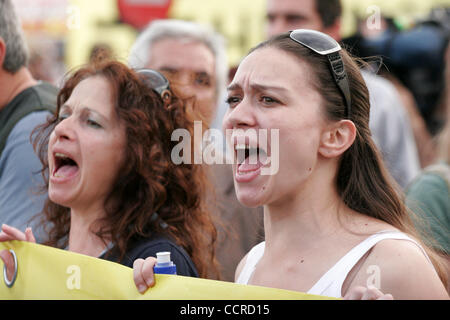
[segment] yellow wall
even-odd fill
[[[174,17],[182,19],[198,21],[198,22],[211,24],[217,31],[224,35],[227,40],[228,48],[228,58],[231,64],[236,64],[249,49],[259,43],[264,38],[264,32],[263,28],[265,15],[265,6],[266,0],[175,0],[170,14]]]
[[[116,6],[117,0],[71,0],[72,11],[70,11],[67,22],[68,32],[66,38],[66,63],[69,68],[78,66],[87,62],[91,48],[95,43],[102,42],[109,44],[119,60],[126,61],[129,49],[135,40],[136,32],[133,28],[124,24],[115,24],[118,18],[118,10]]]

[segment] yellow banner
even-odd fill
[[[329,299],[325,297],[297,292],[256,286],[235,284],[228,282],[169,275],[156,275],[156,285],[142,294],[138,292],[134,283],[132,269],[119,264],[88,256],[33,243],[18,241],[0,243],[0,250],[7,249],[13,249],[17,259],[17,276],[11,287],[7,286],[4,278],[3,265],[0,261],[0,283],[0,299],[82,299],[139,299],[172,300],[296,300]]]

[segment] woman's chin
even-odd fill
[[[65,207],[70,207],[70,199],[66,193],[61,194],[61,192],[59,192],[52,190],[49,187],[48,195],[49,199],[54,203]]]
[[[270,190],[268,190],[271,185],[271,181],[266,181],[263,183],[238,183],[237,184],[235,180],[235,188],[236,196],[239,202],[245,207],[254,208],[265,205],[270,195]]]
[[[265,203],[263,199],[263,195],[262,194],[258,194],[258,195],[240,192],[237,192],[237,198],[238,200],[243,206],[251,208],[255,208],[261,206],[263,206]]]

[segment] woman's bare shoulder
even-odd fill
[[[379,285],[382,292],[392,294],[395,299],[448,299],[449,297],[438,275],[433,266],[419,245],[412,241],[406,240],[386,239],[379,242],[374,246],[361,266],[351,285]]]

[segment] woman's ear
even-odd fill
[[[356,128],[353,122],[349,120],[341,120],[331,124],[326,131],[322,134],[321,141],[319,148],[319,152],[323,157],[330,158],[337,157],[344,153],[353,143],[355,139],[356,135]]]

